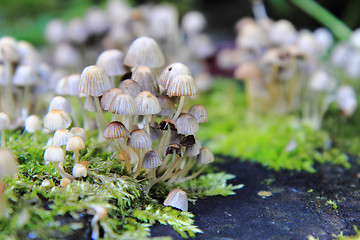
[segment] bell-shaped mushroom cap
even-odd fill
[[[165,68],[161,74],[158,81],[158,84],[162,87],[166,89],[167,89],[169,84],[176,76],[184,74],[186,75],[190,75],[191,77],[191,73],[189,69],[185,64],[179,63],[173,63]]]
[[[170,192],[166,198],[163,204],[165,205],[163,206],[170,206],[179,209],[183,211],[188,211],[188,200],[186,192],[178,188],[171,190]]]
[[[122,75],[126,73],[126,71],[123,65],[123,53],[119,50],[115,49],[111,49],[103,52],[98,56],[96,63],[97,66],[102,68],[103,69],[104,69],[108,76],[118,76]]]
[[[140,85],[141,89],[141,91],[149,91],[155,95],[159,94],[159,89],[155,74],[149,67],[145,66],[137,66],[132,73],[131,79],[135,81]]]
[[[106,73],[102,68],[92,65],[85,68],[84,69],[81,74],[81,78],[79,84],[79,94],[82,94],[86,96],[101,96],[107,90],[111,88],[110,84],[110,80]]]
[[[85,42],[89,35],[86,25],[84,20],[79,18],[74,18],[69,21],[67,25],[66,32],[67,39],[71,42],[75,43],[80,44]]]
[[[186,148],[184,155],[190,157],[194,157],[199,155],[200,154],[200,150],[202,146],[201,147],[201,142],[196,139],[195,140],[195,144],[191,146]]]
[[[188,113],[194,116],[196,120],[200,123],[208,122],[208,114],[206,108],[202,105],[198,104],[194,104],[189,110]]]
[[[72,171],[72,175],[76,178],[82,177],[86,177],[87,175],[87,169],[85,165],[84,167],[84,165],[80,163],[76,163],[73,167]]]
[[[137,95],[134,99],[137,107],[137,114],[140,115],[144,115],[157,114],[161,111],[161,107],[159,102],[156,96],[150,92],[148,91],[143,91]]]
[[[124,92],[129,94],[132,98],[134,98],[141,92],[141,88],[139,84],[135,81],[131,79],[125,79],[127,80],[123,80],[119,85],[119,89],[120,89]]]
[[[104,130],[104,138],[109,139],[111,139],[124,138],[129,136],[129,133],[127,129],[121,122],[117,121],[113,121],[108,124]]]
[[[61,110],[67,113],[70,113],[71,111],[71,106],[67,99],[61,96],[57,96],[51,99],[49,106],[49,111],[56,109]]]
[[[95,34],[95,35],[104,33],[106,31],[110,28],[110,22],[107,15],[105,11],[99,8],[95,7],[90,7],[87,11],[85,15],[85,22],[87,29],[88,30],[90,34]]]
[[[191,114],[185,113],[181,113],[179,117],[176,121],[176,123],[178,130],[178,134],[189,135],[194,135],[199,129],[199,125],[197,121]]]
[[[70,133],[74,136],[78,136],[82,138],[84,142],[85,142],[87,138],[86,133],[84,129],[79,127],[73,127],[72,129],[71,127]]]
[[[3,178],[15,175],[18,171],[18,164],[16,160],[13,156],[11,152],[5,148],[0,148],[0,179],[4,179]]]
[[[152,169],[157,167],[161,165],[162,163],[161,157],[160,156],[158,152],[154,150],[150,150],[144,154],[142,167],[146,169]]]
[[[263,76],[262,75],[259,68],[255,63],[251,62],[245,62],[240,65],[235,69],[234,76],[235,78],[243,80],[248,80],[259,79]]]
[[[7,114],[3,112],[0,112],[0,130],[4,130],[9,128],[10,124],[10,120]]]
[[[200,153],[197,157],[197,162],[200,164],[208,164],[214,162],[214,157],[213,153],[207,148],[203,147],[200,149]]]
[[[172,96],[193,96],[198,94],[198,92],[196,84],[192,76],[183,74],[175,77],[169,84],[167,90],[167,95]]]
[[[165,62],[164,57],[160,48],[154,39],[147,37],[139,37],[133,41],[128,50],[124,60],[124,65],[131,67],[142,66],[142,65],[146,66],[150,68],[157,68],[163,66]]]
[[[171,116],[175,113],[176,109],[174,104],[170,98],[168,96],[164,95],[161,95],[157,97],[159,101],[161,108],[161,110],[159,114],[161,116]]]
[[[85,143],[83,139],[81,137],[77,136],[72,136],[68,141],[66,145],[66,149],[67,151],[71,151],[80,150],[85,148]]]
[[[58,19],[55,19],[48,22],[45,28],[45,37],[47,41],[53,44],[58,44],[63,41],[65,40],[66,34],[66,25],[62,20]]]
[[[65,112],[61,110],[55,109],[50,111],[49,111],[45,117],[44,122],[44,128],[51,131],[55,131],[59,129],[64,129],[68,128],[71,124],[72,121],[69,115]]]
[[[13,81],[14,85],[19,86],[28,86],[35,85],[40,81],[39,76],[35,69],[32,66],[28,65],[21,65],[17,67],[13,77]]]
[[[131,116],[137,114],[137,110],[136,105],[134,100],[129,94],[125,93],[119,93],[113,100],[110,105],[108,111],[115,114]]]
[[[152,144],[150,135],[144,130],[142,129],[135,129],[137,130],[133,130],[130,134],[130,136],[127,142],[127,145],[133,148],[138,149],[146,149],[151,147],[151,143]]]
[[[336,84],[335,79],[329,74],[325,71],[323,70],[318,70],[312,74],[309,80],[308,85],[309,88],[314,91],[329,91],[334,89]]]
[[[106,111],[108,111],[111,103],[112,101],[117,95],[118,94],[122,92],[123,91],[117,88],[110,88],[112,89],[108,89],[103,95],[101,99],[101,108]]]
[[[60,162],[64,161],[65,157],[65,153],[63,149],[61,147],[55,146],[51,146],[47,148],[44,153],[44,160],[47,162]]]
[[[55,92],[58,94],[62,95],[79,96],[79,90],[80,74],[73,74],[69,76],[67,76],[59,80],[55,88]]]
[[[189,11],[191,12],[187,12],[183,17],[181,22],[182,28],[185,33],[190,35],[192,34],[196,34],[203,30],[206,25],[206,21],[205,17],[201,12],[195,11]]]
[[[64,129],[60,129],[55,132],[55,133],[52,140],[52,145],[58,146],[62,146],[67,144],[68,140],[72,137],[72,134],[68,131],[70,130]]]
[[[20,55],[17,46],[17,41],[13,37],[7,36],[5,36],[0,38],[0,61],[4,61],[15,62],[19,61]]]
[[[41,130],[42,126],[40,118],[36,115],[29,115],[25,120],[25,131],[30,132],[28,133],[33,133],[39,130]]]

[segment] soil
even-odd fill
[[[355,235],[353,225],[360,226],[360,192],[359,188],[360,166],[356,163],[356,159],[352,157],[350,161],[353,166],[350,170],[340,166],[328,164],[320,164],[316,166],[317,173],[285,171],[276,172],[268,169],[258,164],[247,161],[242,162],[238,159],[232,159],[228,158],[226,163],[217,167],[237,176],[231,183],[236,184],[246,184],[243,188],[236,191],[236,195],[224,197],[218,196],[196,201],[196,205],[190,204],[189,211],[195,214],[195,224],[205,233],[197,235],[194,239],[243,239],[260,240],[271,239],[306,239],[309,235],[321,239],[334,239],[333,235],[341,232],[345,235]],[[174,239],[182,239],[174,230],[167,226],[157,224],[152,229],[152,236],[170,236]]]

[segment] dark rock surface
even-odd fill
[[[249,162],[241,162],[237,159],[228,159],[228,163],[218,166],[222,169],[237,176],[231,183],[236,184],[245,183],[245,187],[236,191],[237,195],[225,197],[218,196],[196,201],[196,205],[190,205],[188,210],[195,214],[195,223],[205,233],[197,235],[195,239],[249,239],[253,240],[278,239],[305,239],[310,235],[320,239],[333,239],[333,234],[338,234],[342,231],[346,235],[354,234],[353,225],[360,226],[360,212],[359,167],[352,158],[352,163],[355,167],[348,169],[339,166],[328,164],[323,164],[316,166],[317,172],[313,174],[304,172],[296,172],[286,171],[276,172],[265,168],[258,164]],[[182,239],[179,235],[169,227],[158,224],[152,228],[152,236],[171,236],[175,239]],[[264,195],[272,196],[260,196],[262,190]]]

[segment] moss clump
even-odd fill
[[[48,136],[37,133],[37,143],[33,141],[31,134],[16,131],[7,133],[9,137],[7,146],[19,160],[20,164],[19,172],[15,178],[5,180],[7,185],[5,197],[8,204],[8,217],[0,220],[0,239],[25,239],[29,237],[36,239],[65,239],[71,236],[90,237],[90,231],[89,224],[94,214],[92,207],[98,203],[108,208],[109,216],[100,222],[104,239],[147,239],[150,234],[150,226],[157,222],[171,226],[183,237],[192,237],[201,231],[194,223],[193,214],[162,206],[162,200],[171,189],[165,184],[157,184],[149,197],[142,188],[149,181],[141,177],[139,181],[126,175],[124,164],[120,164],[113,153],[104,151],[104,145],[95,141],[96,132],[89,133],[86,145],[91,146],[81,152],[81,161],[88,161],[88,176],[78,180],[74,180],[64,188],[59,185],[61,177],[52,164],[44,164],[43,156]],[[208,173],[181,185],[188,192],[191,199],[215,195],[227,195],[234,194],[234,190],[242,186],[227,185],[226,181],[235,176],[223,173]],[[45,179],[50,180],[50,186],[45,187],[40,184]],[[65,164],[64,169],[71,172],[71,164]],[[71,163],[71,152],[66,156]],[[156,196],[156,200],[150,196]]]
[[[311,127],[297,120],[295,116],[288,116],[266,117],[253,118],[247,117],[245,95],[241,85],[232,80],[218,79],[213,90],[206,96],[203,95],[197,102],[206,106],[209,113],[209,122],[203,126],[198,135],[202,139],[211,139],[207,144],[215,153],[228,154],[245,159],[249,159],[260,163],[276,170],[285,169],[314,172],[314,164],[317,162],[330,162],[349,167],[346,155],[337,149],[331,147],[331,140],[329,135],[326,131],[312,129]]]

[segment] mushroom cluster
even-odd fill
[[[181,61],[190,67],[194,76],[199,77],[199,86],[200,90],[209,88],[211,81],[210,75],[206,73],[205,59],[213,55],[215,50],[211,40],[203,31],[206,26],[206,19],[202,13],[195,11],[188,12],[182,17],[180,23],[180,18],[177,8],[169,3],[165,4],[143,4],[136,7],[132,7],[122,0],[112,0],[107,3],[105,9],[94,7],[88,9],[83,17],[74,18],[67,22],[59,19],[54,19],[47,24],[44,34],[45,38],[51,46],[48,52],[53,57],[53,65],[58,69],[65,70],[67,73],[78,72],[85,66],[92,64],[96,59],[98,52],[111,49],[118,49],[125,52],[130,43],[135,39],[142,36],[148,36],[154,39],[158,42],[166,57],[170,61]],[[108,60],[101,59],[97,59],[102,66],[106,65],[110,61],[116,61],[123,56],[118,52],[114,51],[102,56]],[[122,70],[116,68],[112,68],[110,76],[118,75]]]
[[[273,21],[262,14],[259,19],[245,18],[238,21],[236,25],[237,36],[235,42],[236,47],[232,49],[222,49],[217,58],[218,64],[224,68],[233,69],[235,77],[244,81],[246,89],[248,107],[250,115],[263,114],[284,114],[300,112],[303,120],[309,123],[316,129],[320,128],[323,117],[330,104],[336,100],[337,93],[341,88],[335,72],[330,70],[326,56],[332,54],[334,59],[341,57],[337,46],[332,52],[333,38],[328,29],[320,28],[312,32],[305,30],[297,31],[290,21],[284,20]],[[338,104],[345,116],[349,117],[357,106],[356,98],[348,97],[352,99],[337,98],[343,103]]]

